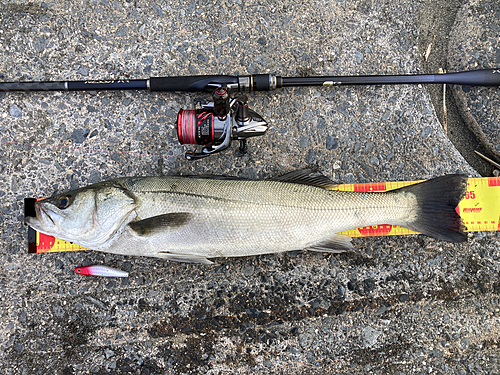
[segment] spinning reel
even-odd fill
[[[264,135],[268,128],[268,124],[259,114],[248,108],[248,96],[240,94],[230,99],[227,86],[218,86],[212,94],[213,101],[203,105],[198,109],[180,109],[177,119],[177,127],[178,139],[181,144],[188,144],[204,146],[200,152],[186,152],[185,157],[189,160],[199,159],[227,149],[233,140],[239,140],[239,148],[241,153],[246,153],[246,142],[248,138]]]

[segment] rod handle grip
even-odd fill
[[[461,85],[480,86],[500,86],[500,68],[495,69],[485,69],[452,73],[442,74],[444,75],[439,74],[435,75],[435,83],[444,83]]]
[[[150,77],[150,91],[170,91],[204,92],[213,91],[217,87],[221,85],[238,84],[238,79],[234,76],[222,76],[199,75],[195,76],[171,77]]]

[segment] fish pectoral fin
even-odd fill
[[[175,229],[179,228],[187,224],[191,219],[193,215],[192,213],[184,212],[178,212],[174,213],[171,213],[155,216],[142,220],[129,223],[128,226],[135,235],[140,236],[147,236],[158,233],[164,230]]]
[[[214,264],[213,262],[209,260],[205,257],[196,255],[188,254],[183,254],[168,252],[159,252],[158,251],[157,256],[163,259],[176,262],[193,263],[207,264],[208,265]]]
[[[306,248],[308,250],[322,252],[339,253],[351,250],[354,248],[351,242],[352,238],[346,235],[337,234],[329,239],[318,243]]]
[[[273,181],[276,181],[307,185],[314,186],[326,189],[333,189],[338,185],[328,178],[321,173],[313,169],[303,169],[288,173],[284,175],[270,179]]]

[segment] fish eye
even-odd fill
[[[70,197],[68,196],[64,196],[59,199],[58,206],[60,209],[64,209],[68,207],[70,202]]]

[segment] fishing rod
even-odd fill
[[[73,81],[23,82],[0,82],[0,91],[71,91],[102,90],[141,90],[171,92],[206,92],[212,94],[212,101],[196,109],[180,109],[177,118],[178,139],[180,143],[203,146],[201,152],[188,152],[184,155],[188,160],[199,159],[224,150],[230,146],[232,140],[240,140],[240,151],[245,152],[247,138],[264,135],[268,128],[268,124],[259,114],[248,108],[248,98],[244,93],[255,91],[270,91],[286,87],[364,85],[438,84],[449,84],[479,86],[500,86],[500,68],[437,74],[391,75],[285,77],[270,74],[261,74],[244,76],[204,75],[173,77],[155,77],[139,80],[95,80]]]

